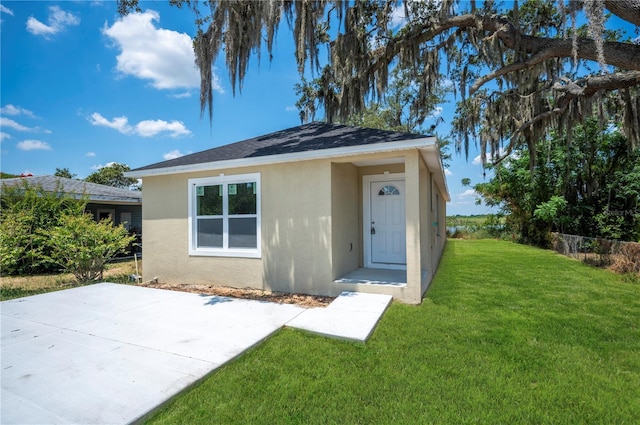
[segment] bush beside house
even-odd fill
[[[91,216],[85,214],[86,200],[73,198],[60,190],[52,192],[46,191],[40,186],[30,184],[26,179],[21,186],[3,186],[0,200],[2,211],[0,218],[0,274],[5,275],[25,275],[56,272],[61,268],[72,273],[81,281],[93,280],[100,277],[107,261],[117,254],[124,251],[132,239],[122,225],[114,227],[109,219],[95,222]]]

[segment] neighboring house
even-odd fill
[[[334,296],[345,290],[389,294],[407,303],[420,303],[436,269],[445,243],[446,201],[450,200],[436,138],[419,135],[321,123],[312,123],[131,170],[125,176],[143,179],[144,281],[157,277],[161,282],[204,284]]]
[[[41,186],[44,191],[54,193],[59,191],[78,199],[84,196],[88,199],[86,211],[91,213],[96,220],[111,218],[115,225],[121,224],[132,233],[140,234],[142,226],[142,192],[125,189],[55,176],[28,176],[18,178],[4,179],[0,180],[0,184],[4,186],[22,186],[25,180],[32,186]]]

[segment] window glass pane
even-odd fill
[[[257,248],[257,218],[229,218],[229,248]]]
[[[400,193],[397,187],[396,187],[392,185],[388,185],[383,187],[379,190],[378,196],[394,195],[399,195]]]
[[[197,219],[197,247],[204,247],[223,248],[223,219]]]
[[[199,186],[195,187],[197,200],[197,215],[223,215],[222,202],[223,201],[222,194],[222,185],[213,185],[211,186]]]
[[[228,212],[230,215],[245,214],[256,214],[256,183],[254,182],[247,183],[229,184],[228,187]]]

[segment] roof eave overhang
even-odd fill
[[[359,155],[392,152],[414,149],[419,149],[427,165],[434,174],[436,183],[446,200],[450,202],[450,195],[448,191],[443,165],[441,160],[436,136],[424,138],[372,144],[293,153],[218,161],[134,171],[125,172],[125,177],[138,178],[186,173],[268,165],[311,160],[336,158]]]
[[[404,140],[398,141],[327,149],[256,157],[252,157],[210,162],[177,166],[125,172],[125,177],[137,178],[184,173],[246,167],[258,166],[311,160],[333,158],[356,155],[400,151],[410,149],[422,149],[432,145],[437,147],[437,137],[424,137],[426,138]]]
[[[142,201],[136,200],[138,201],[127,201],[108,199],[90,199],[86,202],[89,204],[113,205],[127,205],[131,206],[142,205]]]
[[[62,192],[69,196],[79,200],[84,199],[88,202],[91,203],[118,204],[141,205],[142,203],[142,198],[140,197],[115,196],[109,195],[102,195],[81,193],[71,192]],[[56,192],[50,191],[48,193],[54,193]]]
[[[87,201],[88,203],[101,204],[125,205],[142,205],[142,201],[139,199],[122,199],[100,198],[89,198]]]
[[[441,158],[438,143],[420,149],[423,159],[430,171],[434,172],[434,179],[436,184],[439,188],[443,196],[448,203],[451,199],[446,180],[444,168]]]

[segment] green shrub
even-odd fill
[[[43,232],[57,225],[60,217],[65,214],[76,215],[82,215],[86,206],[86,199],[76,199],[63,192],[60,185],[54,192],[47,192],[39,185],[30,184],[26,179],[18,186],[3,186],[0,201],[2,210],[0,216],[0,229],[2,234],[0,238],[0,272],[4,275],[12,274],[27,275],[56,271],[56,264],[50,261],[50,246]]]
[[[28,240],[30,236],[29,231],[29,224],[30,218],[28,213],[19,211],[17,213],[6,215],[0,223],[0,270],[2,270],[2,274],[9,275],[14,274],[18,271],[21,260],[25,257],[25,251],[29,245]]]
[[[136,236],[129,236],[127,230],[121,225],[117,227],[113,226],[111,220],[103,220],[99,222],[95,222],[90,214],[83,214],[78,216],[72,215],[61,216],[59,225],[52,228],[43,233],[48,236],[51,249],[50,259],[68,272],[72,273],[79,282],[86,282],[101,279],[107,262],[120,253],[125,252],[128,245],[134,240]]]

